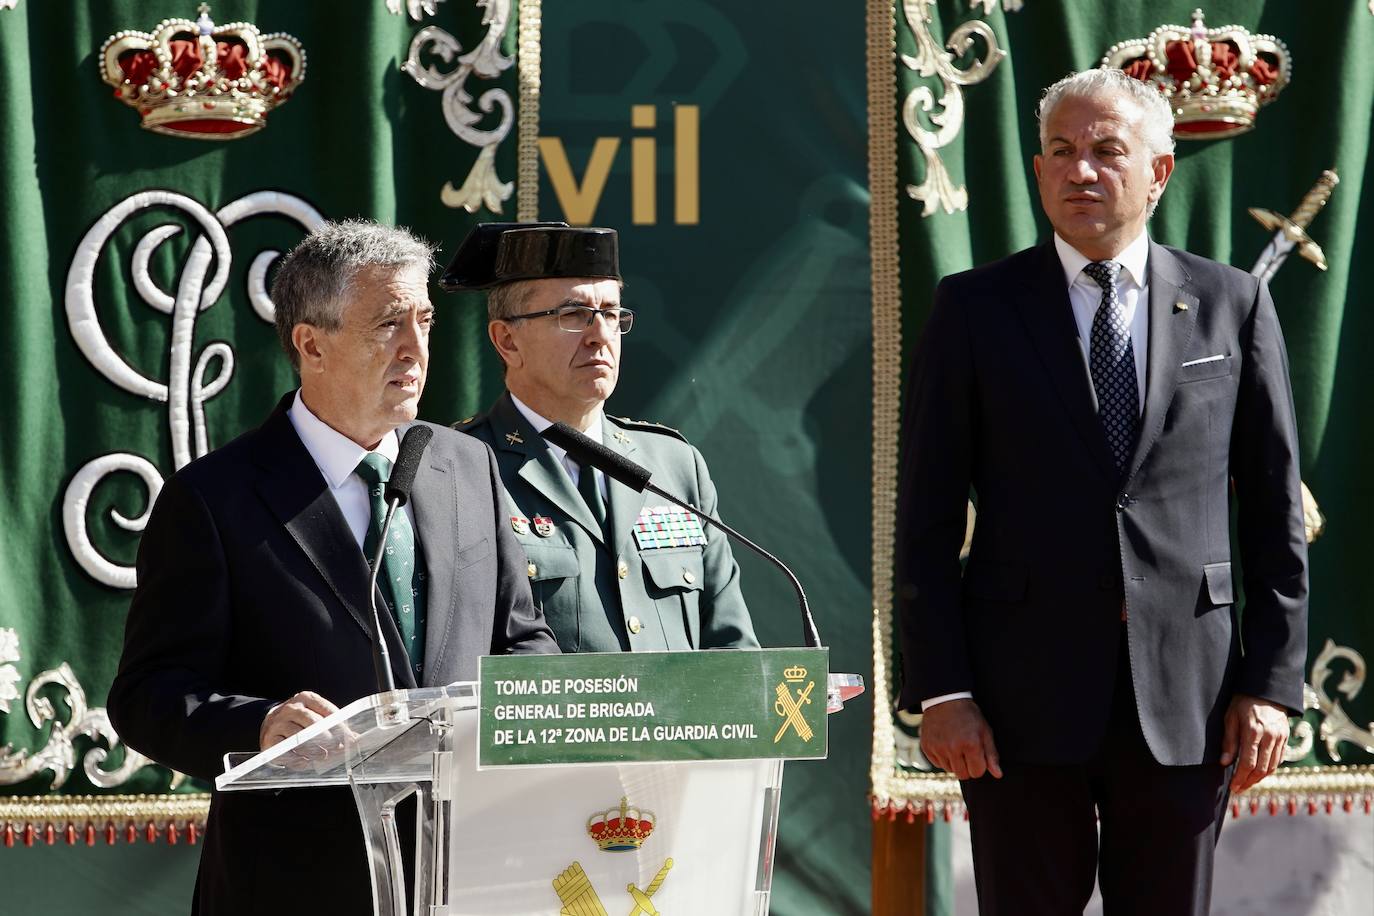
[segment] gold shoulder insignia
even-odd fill
[[[609,419],[615,423],[628,429],[669,435],[684,442],[688,441],[681,432],[668,426],[650,421],[632,419],[607,415]]]
[[[460,431],[465,431],[486,418],[484,416],[473,415],[451,424],[451,428]]]

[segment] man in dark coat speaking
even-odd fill
[[[368,560],[381,533],[382,489],[425,385],[433,310],[427,289],[433,249],[405,231],[362,221],[318,227],[282,261],[272,288],[279,338],[301,381],[260,426],[178,471],[161,490],[142,538],[123,654],[107,703],[112,722],[126,743],[168,767],[206,780],[222,772],[225,752],[266,749],[357,698],[377,692],[369,627]],[[397,687],[432,686],[476,678],[478,657],[485,654],[557,652],[556,643],[531,599],[523,556],[509,528],[493,455],[481,442],[435,426],[406,506],[395,514],[388,538],[377,600]],[[202,913],[372,913],[372,897],[364,840],[348,789],[301,789],[275,793],[214,793],[196,886],[195,911]]]

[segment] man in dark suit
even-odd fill
[[[506,390],[486,413],[456,425],[493,448],[509,502],[511,527],[529,559],[527,570],[536,601],[564,652],[652,651],[759,647],[727,536],[681,509],[616,482],[594,468],[582,468],[561,449],[543,440],[541,432],[560,420],[651,471],[657,484],[712,516],[718,512],[716,490],[702,455],[676,429],[607,415],[603,407],[618,383],[623,335],[631,329],[635,313],[622,307],[617,232],[606,228],[574,228],[561,223],[478,224],[459,249],[440,283],[450,290],[488,290],[488,335],[504,367]]]
[[[107,703],[112,722],[125,742],[168,767],[207,780],[222,772],[225,752],[266,749],[357,698],[377,692],[369,627],[368,560],[381,533],[381,490],[424,387],[433,310],[426,290],[433,249],[404,231],[359,221],[319,227],[284,259],[273,286],[277,331],[302,384],[284,397],[263,425],[182,469],[167,482],[157,500],[141,542],[123,655]],[[505,521],[500,482],[491,451],[468,437],[435,427],[407,504],[393,519],[376,600],[398,687],[431,686],[475,678],[480,654],[557,652],[556,643],[531,601],[523,557]],[[372,913],[372,898],[364,843],[352,797],[347,789],[301,789],[272,794],[213,794],[197,885],[194,909],[201,913]]]
[[[1097,875],[1109,913],[1200,914],[1208,911],[1214,850],[1230,791],[1242,791],[1281,764],[1291,715],[1301,711],[1306,634],[1307,573],[1294,413],[1280,328],[1266,285],[1238,270],[1151,242],[1144,228],[1173,170],[1172,116],[1160,93],[1113,70],[1075,74],[1050,88],[1040,104],[1041,151],[1033,164],[1054,240],[941,282],[909,382],[899,512],[898,580],[905,679],[900,705],[922,711],[921,742],[927,758],[959,777],[969,815],[981,913],[1022,915],[1082,913]],[[1243,629],[1237,613],[1230,528],[1233,493],[1245,598]],[[979,513],[965,570],[958,565],[970,488]]]

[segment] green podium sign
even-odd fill
[[[554,656],[491,656],[480,659],[479,767],[622,762],[665,762],[719,759],[813,759],[827,756],[826,701],[829,650],[796,648],[735,651],[600,653]]]

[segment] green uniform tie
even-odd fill
[[[423,658],[425,623],[425,577],[422,558],[416,552],[414,532],[408,515],[402,507],[393,514],[377,584],[390,607],[416,679],[419,684]],[[356,473],[367,484],[371,509],[371,516],[364,544],[364,554],[370,564],[376,553],[387,508],[383,495],[392,467],[391,461],[378,453],[368,453],[357,466]]]
[[[578,489],[580,494],[589,508],[594,519],[600,528],[604,537],[606,533],[607,514],[607,508],[596,479],[595,469],[589,465],[582,465],[579,474]]]

